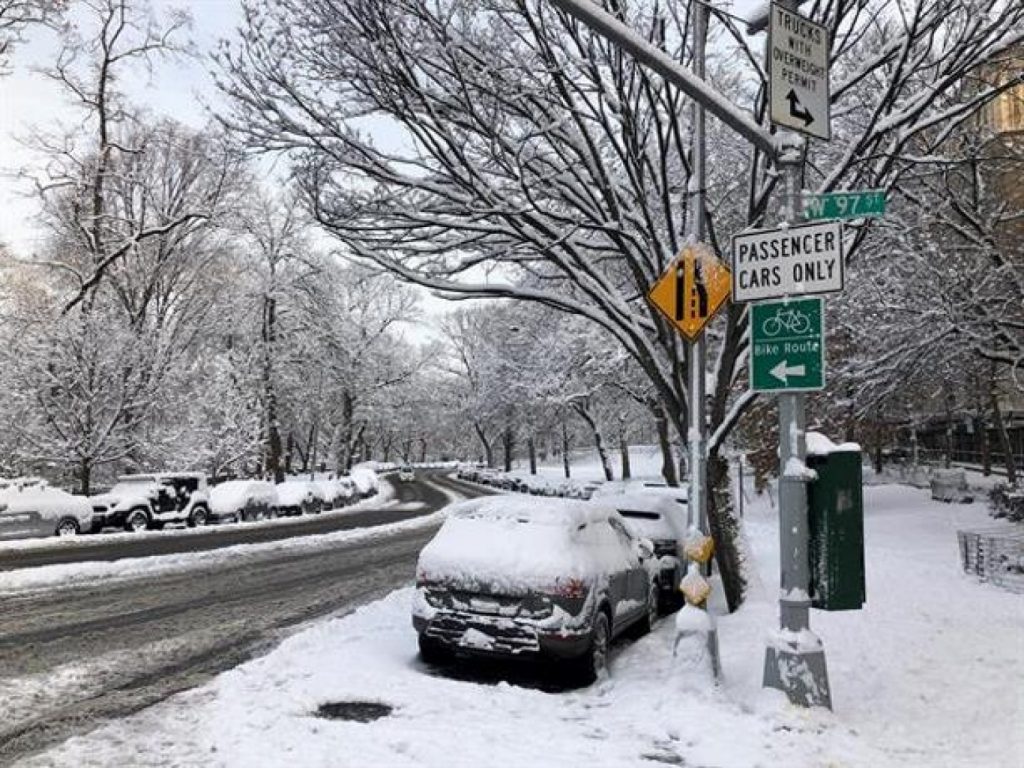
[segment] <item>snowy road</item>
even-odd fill
[[[368,541],[340,542],[306,551],[273,551],[219,561],[188,570],[38,592],[0,596],[0,695],[5,713],[0,726],[0,763],[5,763],[97,725],[100,721],[122,717],[199,683],[276,644],[289,631],[315,617],[346,612],[405,583],[412,577],[417,554],[436,529],[430,526]],[[433,483],[419,482],[398,486],[398,499],[425,514],[443,507],[450,499],[440,486],[449,482],[436,477]],[[392,521],[406,517],[392,512]]]

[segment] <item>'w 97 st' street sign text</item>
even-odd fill
[[[769,230],[753,231],[734,236],[732,240],[733,278],[732,301],[747,302],[791,296],[833,293],[843,290],[843,258],[842,225],[833,221]]]

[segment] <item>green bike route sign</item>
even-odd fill
[[[819,194],[804,194],[803,199],[804,218],[811,220],[834,219],[849,219],[865,217],[879,217],[884,215],[886,206],[886,192],[882,190],[862,190]]]
[[[750,382],[751,389],[758,392],[783,392],[820,390],[825,386],[824,372],[823,301],[820,297],[752,304],[750,309],[751,347]]]

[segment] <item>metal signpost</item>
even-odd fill
[[[861,190],[820,194],[803,194],[803,216],[809,220],[834,219],[849,219],[867,217],[879,217],[884,215],[886,207],[886,190]]]
[[[772,634],[765,650],[763,685],[784,692],[792,703],[832,708],[824,645],[810,629],[810,582],[808,504],[804,394],[787,389],[779,391],[780,628]],[[836,291],[843,289],[842,229],[840,224],[813,225],[815,229],[795,226],[801,216],[801,173],[804,160],[802,148],[794,148],[777,158],[784,182],[784,205],[779,217],[786,228],[761,240],[734,240],[734,283],[746,298],[734,294],[734,300],[745,301]],[[784,0],[771,6],[769,21],[768,65],[771,85],[771,121],[820,138],[829,139],[828,78],[829,42],[826,30],[796,14],[797,0]],[[796,383],[800,364],[784,360],[782,367],[772,366],[787,383]],[[784,320],[788,328],[803,330],[803,324],[792,314]]]
[[[809,630],[810,582],[808,551],[807,472],[790,472],[801,467],[806,454],[803,394],[787,391],[779,396],[780,426],[780,491],[781,567],[780,628],[769,643],[765,653],[764,685],[784,691],[792,703],[832,707],[823,645]],[[550,0],[555,5],[627,51],[695,100],[694,182],[692,208],[696,213],[696,234],[703,228],[703,112],[705,108],[773,159],[784,179],[785,205],[780,219],[790,225],[797,223],[801,210],[800,183],[805,142],[788,130],[773,136],[704,82],[702,68],[696,76],[591,0]],[[784,0],[771,6],[768,67],[771,81],[771,119],[775,124],[825,139],[830,137],[828,78],[829,41],[827,29],[796,14],[798,0]],[[766,264],[760,246],[747,251],[741,264],[734,262],[735,286],[746,292],[747,299],[734,295],[733,300],[750,301],[785,295],[777,292],[785,283],[793,296],[815,291],[804,290],[816,284],[818,294],[842,289],[841,229],[832,228],[832,241],[812,239],[808,247],[815,255],[813,268],[805,269],[795,247],[802,252],[807,241],[790,241],[788,255],[768,248]],[[691,345],[691,410],[699,436],[692,447],[694,456],[703,461],[706,426],[703,422],[703,336]],[[696,5],[703,11],[695,21],[695,60],[702,67],[703,39],[706,9],[703,2]],[[828,271],[827,254],[835,258],[831,275]],[[778,285],[771,285],[776,279],[772,266],[779,266]],[[788,379],[790,375],[785,366],[778,371]],[[802,264],[798,275],[791,266]],[[791,265],[787,276],[784,265]]]
[[[810,298],[752,305],[750,309],[751,356],[750,367],[750,385],[752,390],[760,392],[797,391],[819,390],[824,388],[825,378],[823,315],[823,301],[819,298]]]
[[[843,289],[844,273],[842,225],[838,222],[824,222],[776,229],[750,231],[734,236],[732,240],[733,264],[733,301],[747,302],[778,298],[791,295],[809,295],[837,292]]]
[[[830,108],[828,71],[829,57],[829,35],[827,27],[813,22],[780,4],[772,3],[768,26],[770,114],[772,123],[826,140],[830,139]]]

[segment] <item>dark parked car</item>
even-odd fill
[[[660,595],[659,602],[662,610],[681,607],[682,597],[678,589],[681,578],[685,575],[686,562],[683,553],[687,510],[686,494],[674,489],[664,488],[642,492],[611,494],[595,498],[589,503],[612,506],[621,515],[628,528],[637,536],[648,539],[652,542],[657,566],[656,581]]]
[[[609,642],[629,629],[648,630],[657,617],[659,595],[653,581],[651,543],[633,536],[614,509],[575,501],[517,496],[494,496],[464,502],[453,507],[441,529],[419,555],[413,619],[423,660],[430,662],[461,655],[557,659],[583,682],[590,682],[605,669]]]

